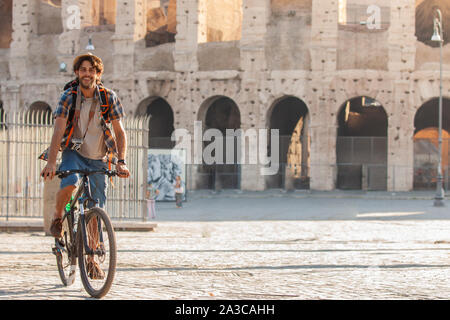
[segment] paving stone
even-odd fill
[[[445,220],[325,221],[159,221],[155,232],[117,232],[118,252],[117,274],[110,292],[104,299],[347,299],[449,299],[450,269],[448,262],[450,243],[449,229],[450,221]],[[21,233],[11,233],[1,232],[0,237],[0,299],[87,299],[88,295],[83,288],[78,273],[76,283],[70,287],[61,286],[54,257],[51,253],[52,238],[44,236],[43,232]]]

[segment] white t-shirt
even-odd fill
[[[74,137],[82,139],[86,131],[86,133],[83,144],[81,146],[79,153],[84,157],[95,160],[99,160],[104,158],[107,150],[104,141],[104,137],[100,119],[101,119],[100,105],[98,99],[90,98],[85,98],[84,102],[81,104],[80,117],[78,121],[77,129],[74,134]],[[95,109],[95,113],[90,122],[89,121],[89,113],[93,102],[96,104]],[[90,126],[87,128],[88,121]]]
[[[183,187],[181,186],[177,188],[176,186],[174,189],[175,193],[183,193],[184,191]]]

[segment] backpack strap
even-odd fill
[[[108,96],[108,92],[109,90],[104,87],[102,83],[99,83],[98,85],[100,97],[100,107],[101,113],[106,123],[110,122],[109,116],[110,106]],[[76,105],[78,86],[79,84],[77,80],[74,80],[67,83],[64,88],[66,90],[71,87],[72,101],[72,105],[69,111],[68,123],[72,121],[74,117],[76,109]]]
[[[99,86],[100,99],[101,103],[100,106],[102,115],[107,124],[108,123],[110,122],[109,118],[109,114],[110,108],[107,89],[105,87],[101,86]]]

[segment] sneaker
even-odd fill
[[[62,233],[62,219],[60,218],[55,218],[57,219],[53,219],[50,228],[50,232],[53,237],[58,238],[62,238],[63,234]]]
[[[93,260],[87,262],[87,266],[86,266],[88,273],[89,278],[93,279],[94,280],[101,280],[105,278],[105,274],[101,269],[97,262]]]

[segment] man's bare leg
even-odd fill
[[[59,190],[56,196],[56,204],[54,216],[50,228],[50,233],[56,238],[60,238],[62,235],[62,223],[61,218],[62,218],[65,205],[70,201],[71,196],[76,187],[72,185]]]
[[[70,200],[74,190],[76,189],[76,186],[70,185],[58,191],[56,197],[56,206],[54,215],[54,219],[58,218],[62,218],[64,210],[65,207]]]

